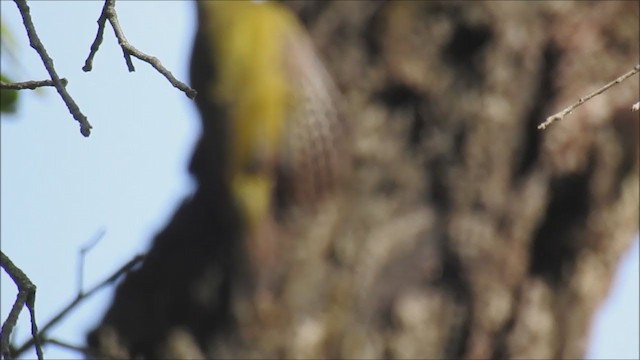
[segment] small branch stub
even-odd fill
[[[34,90],[41,87],[55,87],[55,83],[51,80],[41,80],[37,81],[30,81],[11,83],[7,83],[0,80],[0,89],[7,90]],[[64,87],[69,82],[65,78],[61,78],[60,81]]]

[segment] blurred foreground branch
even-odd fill
[[[109,285],[113,284],[124,275],[128,273],[143,261],[145,256],[143,255],[137,255],[105,279],[97,284],[86,292],[81,289],[73,300],[59,312],[48,322],[41,329],[39,336],[35,336],[23,344],[17,347],[13,355],[17,357],[19,356],[35,343],[39,343],[41,338],[46,339],[47,333],[52,327],[65,318],[65,316],[73,310],[84,300]]]

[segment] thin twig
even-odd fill
[[[632,76],[640,71],[640,64],[637,64],[632,70],[626,73],[613,81],[612,81],[594,92],[586,96],[581,98],[575,103],[561,111],[553,115],[548,117],[545,121],[538,126],[538,129],[543,130],[556,121],[561,120],[572,112],[576,108],[592,98],[602,93],[613,86],[620,83],[628,78]]]
[[[3,324],[0,333],[0,354],[7,359],[11,359],[13,355],[18,356],[18,353],[12,354],[9,348],[9,338],[16,324],[19,314],[24,306],[26,305],[29,310],[31,318],[31,326],[33,338],[38,340],[39,336],[35,316],[35,301],[36,287],[22,270],[15,265],[4,253],[0,251],[0,265],[12,279],[18,288],[18,296],[6,320]],[[35,344],[37,356],[39,360],[43,360],[43,353],[39,341],[33,341],[27,348]]]
[[[165,77],[172,85],[182,91],[192,100],[197,94],[196,90],[176,79],[170,71],[166,69],[156,57],[143,53],[128,42],[119,23],[115,7],[115,0],[105,0],[105,4],[98,20],[98,31],[95,39],[91,47],[89,55],[83,68],[84,71],[90,71],[92,68],[92,61],[102,41],[106,20],[108,20],[112,27],[123,53],[128,70],[131,72],[136,71],[130,56],[135,57],[149,64]]]
[[[55,86],[54,82],[51,80],[40,80],[38,81],[30,81],[11,83],[7,83],[0,80],[0,89],[7,90],[24,90],[28,89],[30,90],[34,90],[40,87]],[[65,78],[61,78],[60,80],[63,85],[66,86],[68,82]]]
[[[35,300],[36,292],[34,291],[28,294],[26,304],[27,308],[29,311],[31,319],[31,330],[32,338],[34,341],[36,352],[38,359],[42,360],[44,358],[38,330],[37,324],[35,320],[36,319],[35,310]]]
[[[91,355],[92,353],[90,349],[78,345],[74,345],[67,342],[52,338],[47,338],[42,340],[46,344],[54,344],[67,349],[76,351],[81,353],[85,355]]]
[[[79,256],[78,273],[78,293],[82,293],[84,290],[84,269],[85,257],[88,252],[102,239],[106,232],[104,229],[101,229],[91,240],[80,249],[78,256]]]
[[[98,25],[98,31],[94,40],[90,48],[90,52],[88,56],[82,69],[84,72],[88,72],[92,70],[93,59],[99,48],[103,40],[103,36],[106,22],[107,18],[106,15],[107,11],[107,7],[110,1],[106,0],[104,5],[100,16],[97,21]]]
[[[79,304],[83,300],[91,296],[98,291],[114,282],[122,276],[130,271],[144,259],[145,255],[138,255],[132,259],[107,278],[93,287],[85,293],[84,292],[78,293],[75,299],[73,300],[56,315],[45,325],[44,325],[40,331],[40,337],[45,336],[47,332]],[[34,343],[34,339],[30,339],[25,343],[17,348],[14,355],[18,356],[28,349]]]
[[[14,0],[21,14],[26,31],[30,42],[30,46],[36,50],[40,57],[54,84],[58,92],[76,121],[80,124],[80,131],[83,136],[88,137],[92,127],[85,116],[80,110],[78,106],[67,91],[65,86],[58,75],[54,67],[52,60],[47,53],[35,30],[30,14],[30,10],[27,4],[26,0]]]
[[[135,49],[130,45],[125,36],[120,26],[115,8],[115,0],[106,0],[107,6],[106,4],[105,12],[106,16],[110,23],[114,31],[114,33],[122,49],[126,64],[129,72],[133,72],[136,71],[131,58],[131,54],[128,50],[126,45],[131,48]]]

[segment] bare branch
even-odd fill
[[[39,360],[43,360],[43,352],[39,341],[39,337],[35,315],[35,301],[36,287],[22,270],[17,267],[4,253],[0,251],[0,265],[12,279],[18,288],[18,296],[6,320],[3,324],[0,333],[0,354],[7,359],[11,359],[13,355],[19,356],[19,354],[12,354],[9,348],[9,338],[16,324],[19,314],[24,306],[26,305],[29,310],[31,318],[31,325],[33,340],[27,348],[35,344],[36,352]]]
[[[592,98],[602,93],[613,86],[620,83],[628,78],[632,76],[640,71],[640,64],[637,64],[633,69],[611,82],[602,87],[594,92],[586,96],[581,98],[575,103],[561,111],[555,114],[550,116],[542,123],[538,127],[538,129],[543,130],[556,121],[561,120],[572,112],[576,108]]]
[[[49,329],[50,329],[60,321],[81,302],[103,288],[113,283],[123,275],[127,273],[144,260],[145,256],[143,255],[138,255],[132,259],[107,278],[102,281],[86,292],[79,292],[74,300],[72,301],[50,320],[47,324],[43,326],[39,337],[44,336]],[[15,356],[19,356],[21,354],[34,344],[34,338],[33,338],[16,349]]]
[[[186,84],[176,79],[170,71],[166,69],[156,57],[143,53],[128,42],[120,25],[118,19],[115,9],[115,0],[105,0],[105,4],[98,20],[98,32],[94,41],[91,47],[90,53],[83,68],[84,71],[90,71],[92,68],[92,61],[102,41],[106,19],[110,23],[121,48],[129,71],[131,72],[136,71],[130,56],[133,56],[143,61],[148,63],[164,76],[172,85],[182,91],[191,99],[195,98],[197,92]]]
[[[78,106],[66,90],[66,86],[61,80],[54,67],[53,62],[39,38],[35,30],[30,14],[30,10],[27,4],[26,0],[14,0],[21,14],[26,31],[30,42],[30,46],[36,50],[50,76],[53,83],[73,117],[80,125],[80,130],[83,136],[88,137],[92,127],[85,116],[80,110]]]
[[[11,83],[7,83],[0,80],[0,89],[7,90],[24,90],[28,89],[30,90],[34,90],[40,87],[55,86],[54,82],[51,80],[40,80],[38,81],[30,81]],[[66,86],[68,82],[65,78],[61,78],[60,80],[63,85]]]

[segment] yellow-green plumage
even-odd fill
[[[209,98],[203,100],[218,104],[225,108],[229,119],[227,157],[225,175],[243,217],[251,225],[264,220],[276,205],[276,192],[289,203],[311,202],[328,189],[338,173],[338,143],[342,130],[333,99],[336,91],[330,78],[316,55],[306,32],[293,13],[279,3],[243,1],[199,1],[200,31],[206,34],[210,55],[215,65],[215,79],[205,93]]]

